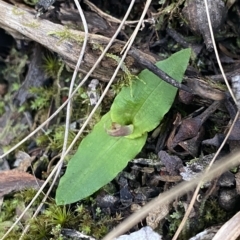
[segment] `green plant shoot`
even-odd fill
[[[144,70],[137,77],[144,81],[134,81],[131,87],[124,87],[115,99],[109,112],[103,116],[99,123],[95,126],[93,130],[81,143],[77,151],[68,164],[65,175],[61,178],[56,194],[56,201],[58,205],[73,203],[91,195],[114,178],[127,165],[128,161],[134,158],[141,150],[145,143],[147,136],[147,132],[152,131],[160,122],[171,107],[175,97],[177,89],[163,81],[148,70]],[[181,82],[185,71],[187,67],[191,52],[191,49],[185,49],[174,54],[166,60],[158,62],[156,65],[177,81]]]

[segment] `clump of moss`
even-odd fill
[[[36,139],[37,146],[46,147],[50,150],[54,151],[58,151],[61,150],[63,144],[64,138],[65,129],[64,126],[55,126],[52,128],[45,132],[45,134],[39,135]],[[67,145],[68,147],[72,142],[76,135],[75,131],[69,130],[69,133]],[[77,143],[79,143],[80,139],[79,140]]]
[[[32,188],[28,188],[30,189],[26,189],[21,191],[14,194],[14,199],[16,199],[18,201],[24,202],[25,205],[29,204],[35,196],[37,192],[37,190]],[[43,198],[43,194],[41,195],[37,198],[33,204],[33,208],[34,207],[38,206],[41,202]]]
[[[31,6],[35,6],[38,1],[39,0],[24,0],[25,3]]]
[[[99,239],[103,237],[116,223],[121,220],[121,215],[117,215],[114,217],[109,216],[102,213],[100,208],[93,208],[90,201],[80,205],[70,206],[60,206],[56,205],[54,200],[50,200],[44,205],[40,215],[35,218],[31,219],[31,216],[39,203],[41,202],[42,198],[41,196],[34,204],[27,215],[27,217],[21,221],[21,227],[17,226],[9,236],[7,239],[13,239],[15,240],[20,238],[22,229],[25,224],[29,222],[30,226],[28,233],[22,238],[25,240],[30,240],[34,239],[38,240],[47,239],[56,239],[60,240],[64,238],[61,233],[62,228],[68,228],[76,230]],[[15,194],[13,198],[5,201],[2,207],[2,210],[0,214],[0,222],[5,223],[0,225],[0,236],[2,236],[13,223],[16,217],[16,210],[19,206],[20,203],[26,206],[36,192],[35,190],[26,190]]]
[[[30,93],[35,95],[35,99],[32,101],[30,106],[32,110],[39,110],[44,108],[48,108],[50,105],[51,99],[53,98],[54,94],[54,89],[52,88],[37,87],[33,87],[29,89],[29,91]]]
[[[213,198],[211,198],[205,202],[202,202],[202,206],[200,208],[201,219],[205,226],[203,227],[206,227],[216,224],[224,222],[227,220],[227,212],[220,207],[217,200]]]
[[[206,201],[201,203],[201,205],[198,212],[196,209],[196,216],[188,220],[183,230],[178,239],[188,239],[203,230],[214,225],[224,222],[227,220],[227,212],[222,209],[219,205],[216,199],[209,199]],[[180,201],[177,208],[168,218],[169,224],[169,236],[173,236],[182,220],[185,211],[182,203]]]
[[[15,210],[18,204],[18,200],[9,199],[4,201],[1,207],[0,217],[0,221],[2,224],[5,220],[6,221],[12,220],[12,219],[15,215]]]
[[[20,52],[19,52],[14,48],[12,48],[6,60],[5,59],[6,66],[2,72],[2,73],[4,77],[9,83],[13,84],[17,84],[18,88],[19,86],[19,85],[24,78],[24,73],[26,69],[28,58],[27,54],[23,54]],[[16,87],[17,86],[11,86],[15,91],[17,90]]]
[[[32,200],[36,193],[36,189],[26,189],[14,194],[12,197],[8,197],[8,199],[5,199],[1,207],[0,216],[0,237],[4,235],[6,232],[6,230],[12,226],[16,219],[22,212],[27,204]],[[21,234],[22,224],[26,223],[31,216],[35,207],[39,205],[41,201],[43,196],[40,195],[36,200],[33,205],[31,209],[26,213],[21,221],[21,223],[16,226],[7,238],[8,239],[20,239]]]
[[[61,69],[62,64],[59,59],[51,54],[45,54],[43,58],[43,64],[42,66],[44,71],[48,77],[52,77],[54,79],[56,78],[58,74],[60,69]]]
[[[83,38],[74,33],[67,27],[65,27],[64,30],[60,31],[53,31],[48,33],[48,35],[52,35],[56,36],[60,39],[59,42],[60,44],[62,41],[69,40],[73,40],[80,44],[83,42]]]

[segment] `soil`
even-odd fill
[[[125,61],[108,93],[81,136],[66,157],[59,175],[64,176],[68,162],[76,152],[81,141],[92,131],[93,127],[110,108],[114,99],[122,88],[133,84],[126,81],[126,76],[135,75],[147,68],[179,89],[174,103],[157,128],[148,133],[146,143],[139,154],[110,182],[90,196],[67,206],[57,206],[54,199],[59,181],[59,177],[38,216],[30,222],[29,232],[23,239],[82,239],[80,233],[100,240],[125,219],[144,206],[153,199],[183,182],[191,181],[206,169],[218,150],[216,161],[238,151],[240,140],[239,128],[240,122],[239,116],[234,121],[240,107],[239,86],[240,70],[239,65],[240,9],[237,1],[209,0],[209,11],[220,61],[233,93],[233,97],[225,83],[215,52],[205,10],[204,1],[195,0],[191,1],[153,0],[148,10],[143,24]],[[0,0],[0,98],[0,152],[1,156],[0,161],[0,196],[2,200],[0,215],[0,236],[3,236],[32,199],[39,188],[46,180],[60,159],[64,138],[66,115],[66,107],[37,132],[11,151],[7,152],[37,128],[68,99],[68,92],[72,75],[81,49],[84,36],[83,25],[76,7],[72,1],[52,1],[42,0],[38,2],[17,0],[5,1]],[[204,230],[209,230],[209,240],[217,232],[219,228],[239,211],[239,171],[237,166],[219,175],[213,176],[211,181],[203,184],[186,223],[178,239],[189,239]],[[93,108],[110,79],[119,61],[124,44],[129,40],[144,9],[145,1],[137,0],[128,18],[127,23],[122,29],[105,57],[87,81],[77,92],[73,99],[71,114],[71,123],[68,141],[69,146]],[[89,40],[81,67],[78,72],[75,86],[79,84],[97,60],[115,32],[130,4],[130,0],[98,1],[80,1],[89,27]],[[193,197],[193,191],[189,192],[150,211],[147,216],[132,228],[127,230],[126,235],[148,225],[164,239],[172,239]],[[154,64],[185,48],[190,48],[192,52],[190,61],[181,84],[170,77],[154,68]],[[21,221],[21,226],[26,226],[44,196],[42,193]],[[5,239],[19,239],[23,228],[18,224]],[[45,195],[49,188],[51,182],[44,189]],[[231,134],[227,136],[232,125]]]

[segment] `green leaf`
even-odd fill
[[[75,202],[84,198],[90,195],[109,182],[127,165],[128,161],[135,157],[141,150],[145,143],[147,137],[147,133],[155,128],[160,122],[165,114],[170,108],[176,95],[177,89],[161,80],[148,70],[143,70],[138,77],[144,81],[137,80],[133,82],[132,87],[124,87],[115,99],[109,113],[103,116],[100,122],[95,126],[93,130],[81,143],[76,153],[68,164],[65,175],[61,179],[56,194],[56,200],[57,204],[67,204]],[[180,82],[182,79],[190,57],[190,49],[186,49],[174,54],[166,60],[157,63],[157,66],[167,73],[172,77]]]
[[[132,94],[130,93],[131,89],[125,86],[115,99],[110,111],[112,121],[122,125],[127,125],[132,124],[134,127],[134,132],[130,135],[126,137],[130,138],[135,138],[139,137],[143,134],[152,130],[157,126],[164,116],[169,110],[174,100],[177,90],[178,89],[161,80],[151,72],[147,70],[143,70],[138,77],[144,81],[135,80],[132,86]],[[157,63],[156,65],[170,76],[180,82],[181,82],[184,73],[188,64],[189,58],[191,53],[190,49],[185,49],[174,54],[166,60]]]
[[[109,182],[127,165],[128,161],[135,157],[140,152],[146,141],[147,133],[140,138],[132,140],[124,137],[113,137],[107,134],[105,128],[110,126],[111,124],[110,114],[108,113],[103,116],[100,122],[96,124],[93,130],[81,143],[78,150],[69,163],[65,174],[61,179],[56,194],[56,200],[57,204],[66,204],[78,201],[90,195]]]

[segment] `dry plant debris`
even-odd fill
[[[3,196],[13,192],[20,191],[24,189],[30,188],[34,188],[36,189],[40,187],[42,185],[43,181],[38,180],[32,175],[31,174],[16,170],[11,170],[7,171],[1,171],[0,178],[0,187],[1,185],[0,192],[0,197],[2,198]]]
[[[54,200],[48,200],[38,218],[40,223],[44,223],[41,228],[34,221],[29,230],[29,237],[37,237],[36,226],[41,230],[41,237],[60,239],[68,234],[67,229],[72,228],[76,236],[91,236],[97,239],[101,239],[122,220],[132,214],[134,208],[141,209],[153,198],[159,196],[182,181],[191,181],[203,172],[222,143],[239,109],[239,70],[240,9],[237,1],[208,0],[209,13],[221,61],[238,104],[235,104],[228,91],[218,67],[208,24],[204,1],[196,0],[177,1],[157,0],[152,2],[138,35],[113,85],[82,136],[67,157],[60,175],[65,173],[67,163],[75,153],[79,144],[110,108],[113,101],[122,88],[132,84],[130,76],[136,75],[145,67],[157,74],[164,74],[154,67],[155,62],[167,58],[183,48],[192,48],[191,60],[181,84],[177,83],[167,75],[161,76],[174,85],[181,89],[170,111],[157,128],[148,134],[146,143],[141,151],[115,179],[90,197],[78,202],[78,206],[70,205],[69,210],[56,206]],[[36,2],[17,0],[6,1],[0,0],[0,153],[3,154],[44,121],[66,100],[73,68],[77,61],[84,37],[83,26],[75,5],[70,1],[40,1],[35,9]],[[46,179],[50,171],[58,162],[63,142],[65,113],[63,112],[51,121],[17,150],[1,159],[0,189],[2,200],[0,218],[0,237],[8,229],[14,210],[8,208],[20,196],[29,198],[29,188],[39,188]],[[199,201],[194,204],[192,211],[179,239],[188,239],[209,234],[208,239],[222,239],[222,230],[225,238],[228,231],[230,239],[237,239],[238,231],[234,226],[239,217],[239,172],[238,167],[231,169],[202,185],[199,194]],[[129,39],[144,7],[145,1],[136,1],[134,10],[101,63],[95,70],[91,78],[78,92],[73,98],[71,126],[68,142],[69,146],[98,100],[119,61],[124,45]],[[78,84],[96,61],[116,30],[128,6],[129,1],[86,1],[81,1],[90,31],[87,48],[77,79]],[[165,238],[171,238],[176,231],[192,197],[191,191],[184,195],[155,208],[141,224],[150,226]],[[239,126],[240,122],[238,118],[229,137],[220,154],[219,158],[239,150]],[[122,135],[129,131],[114,123],[111,129],[107,129],[110,135]],[[9,238],[20,239],[21,230],[17,227]],[[58,220],[62,218],[72,220],[70,226]],[[130,231],[139,231],[140,224],[134,226]],[[222,229],[215,235],[219,228],[219,224],[224,224]],[[84,218],[74,218],[80,213]],[[80,222],[80,227],[76,225],[76,219]],[[28,218],[33,214],[31,207]],[[55,195],[56,185],[51,195]],[[117,154],[121,154],[121,148]]]

